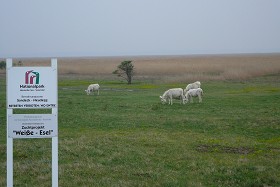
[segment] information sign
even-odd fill
[[[58,95],[57,86],[57,59],[51,59],[51,67],[13,67],[12,59],[7,59],[6,64],[7,74],[6,72],[7,90],[7,164],[7,187],[13,186],[13,138],[52,138],[52,187],[58,187],[58,114],[57,93]],[[51,114],[14,114],[13,109],[43,109],[47,108],[51,109]]]
[[[12,67],[8,69],[7,88],[8,95],[7,96],[7,108],[57,108],[57,71],[52,67]]]
[[[57,116],[52,114],[13,114],[8,116],[9,120],[8,121],[8,133],[9,137],[14,138],[46,138],[53,137],[57,136]]]

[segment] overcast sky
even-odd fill
[[[0,58],[15,57],[49,57],[82,56],[116,56],[139,55],[171,55],[204,54],[251,53],[271,53],[280,52],[280,0],[0,0]]]

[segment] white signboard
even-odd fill
[[[7,88],[7,108],[57,108],[57,70],[52,67],[8,67]]]
[[[6,76],[7,86],[7,156],[7,187],[13,186],[13,138],[52,138],[52,187],[58,187],[58,122],[57,118],[58,113],[57,98],[58,91],[57,90],[57,59],[51,59],[51,67],[13,67],[12,59],[7,59],[6,64],[7,72]],[[13,114],[13,109],[31,109],[49,108],[53,112],[50,114]]]
[[[48,138],[57,136],[57,116],[52,114],[13,114],[8,116],[8,136],[11,138]]]

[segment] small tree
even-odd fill
[[[0,64],[0,69],[6,69],[6,62],[5,61],[1,61]]]
[[[22,66],[23,64],[23,62],[22,61],[18,61],[18,66]]]
[[[134,74],[134,64],[133,66],[132,61],[123,61],[119,66],[118,64],[118,69],[113,72],[113,74],[115,74],[119,76],[120,77],[125,78],[123,79],[127,80],[127,83],[130,84],[132,83],[132,78]]]

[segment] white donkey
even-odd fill
[[[84,91],[88,94],[86,95],[90,95],[91,91],[93,94],[94,96],[94,91],[98,92],[97,93],[98,96],[99,94],[99,88],[100,88],[99,84],[90,84],[87,89],[87,90]]]
[[[187,94],[185,93],[191,89],[194,89],[202,87],[201,86],[201,85],[200,81],[196,81],[196,82],[188,84],[186,87],[185,91],[184,89],[184,94]]]
[[[185,95],[187,103],[190,101],[192,104],[193,100],[193,97],[198,97],[199,99],[200,104],[202,102],[203,90],[201,88],[197,88],[195,89],[191,89],[188,91],[187,91]]]
[[[161,96],[159,96],[161,100],[161,101],[163,104],[167,102],[168,102],[168,104],[172,105],[173,103],[172,99],[177,99],[181,100],[181,103],[185,104],[185,97],[183,93],[183,89],[181,88],[173,88],[171,89],[170,89],[164,92],[165,93]]]

